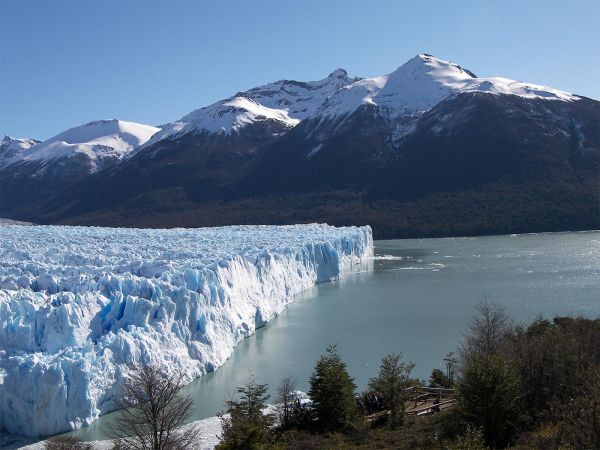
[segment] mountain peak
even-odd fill
[[[338,78],[338,79],[342,78],[347,77],[347,73],[344,69],[340,68],[336,69],[336,70],[329,74],[328,78]]]
[[[462,68],[461,66],[435,57],[433,55],[424,53],[418,55],[405,64],[409,64],[414,61],[421,62],[425,65],[434,69],[438,69],[442,68],[448,70],[455,70],[472,78],[477,78],[477,76],[467,69]]]
[[[159,128],[115,119],[93,121],[80,126],[69,129],[52,138],[47,140],[23,153],[23,160],[40,160],[45,161],[63,157],[69,157],[79,154],[86,154],[90,160],[96,160],[99,153],[105,156],[109,154],[116,159],[121,159],[135,148],[146,142],[154,134],[160,130]]]
[[[318,111],[319,116],[339,116],[346,115],[365,105],[379,107],[379,112],[392,120],[402,120],[407,117],[416,118],[455,93],[479,91],[495,95],[502,94],[515,95],[528,98],[541,98],[568,101],[574,98],[571,94],[541,86],[526,84],[502,78],[479,78],[471,72],[454,63],[436,58],[429,54],[422,53],[416,56],[392,72],[379,77],[360,80],[350,84],[329,97]]]
[[[121,122],[117,119],[103,119],[105,120],[100,120],[92,121],[83,125],[84,127],[93,126],[103,125]]]

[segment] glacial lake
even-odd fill
[[[448,352],[455,351],[470,319],[475,313],[474,306],[479,298],[486,296],[492,301],[504,305],[509,316],[519,323],[529,323],[539,315],[549,319],[566,315],[595,318],[600,316],[600,231],[571,233],[555,233],[458,238],[375,241],[375,257],[353,272],[346,273],[340,281],[320,284],[297,296],[282,314],[237,346],[231,358],[224,366],[190,384],[184,392],[194,397],[196,410],[193,420],[210,417],[223,410],[223,400],[248,381],[250,371],[260,383],[269,385],[272,398],[283,374],[295,374],[298,380],[298,389],[308,392],[308,380],[317,360],[329,344],[338,344],[338,351],[360,391],[365,389],[369,378],[376,375],[382,357],[392,352],[402,352],[405,361],[416,363],[412,376],[427,380],[434,368],[445,369],[443,359]],[[102,439],[101,426],[114,415],[110,414],[75,433],[87,440]]]

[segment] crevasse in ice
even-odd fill
[[[234,346],[282,311],[297,293],[317,283],[338,278],[342,270],[373,254],[371,227],[336,228],[324,224],[288,226],[240,226],[204,229],[153,230],[46,226],[11,226],[0,229],[0,430],[31,436],[50,435],[84,426],[115,408],[112,398],[120,393],[124,380],[134,364],[156,364],[168,370],[181,370],[191,379],[221,366],[231,354]]]

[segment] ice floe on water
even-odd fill
[[[427,270],[438,271],[448,266],[438,263],[429,263],[425,266],[412,266],[400,267],[396,270]],[[418,261],[416,262],[420,262],[422,261]]]
[[[339,278],[341,271],[374,254],[370,227],[337,228],[325,225],[312,224],[291,226],[242,226],[202,229],[153,230],[39,226],[35,227],[16,226],[4,227],[0,232],[0,430],[28,436],[50,435],[84,426],[114,409],[113,397],[119,395],[124,381],[134,364],[155,364],[170,370],[183,370],[190,380],[218,367],[226,361],[236,344],[281,312],[297,293],[317,283]]]
[[[403,258],[405,257],[383,254],[385,255],[377,255],[372,258],[375,260],[384,260],[397,261],[405,259]]]

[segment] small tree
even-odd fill
[[[297,384],[297,378],[291,374],[283,376],[277,389],[278,416],[279,422],[282,427],[288,427],[292,424],[292,420],[295,406],[295,392]]]
[[[441,370],[436,368],[432,370],[430,377],[429,384],[431,387],[440,388],[448,388],[451,386],[447,377]]]
[[[382,394],[384,401],[391,411],[390,426],[392,427],[403,422],[405,406],[405,391],[411,384],[410,374],[415,365],[411,363],[400,362],[402,355],[401,353],[397,355],[393,353],[383,357],[378,376],[370,379],[368,384],[371,391]]]
[[[91,450],[94,448],[91,444],[83,442],[84,441],[79,438],[71,436],[57,436],[49,439],[44,442],[44,448],[47,450]]]
[[[155,366],[141,367],[135,366],[132,377],[125,381],[123,398],[115,400],[116,405],[121,409],[113,424],[106,425],[105,432],[110,438],[115,440],[115,447],[119,449],[135,449],[170,450],[194,448],[198,433],[198,429],[192,425],[182,428],[183,423],[192,416],[194,411],[192,398],[188,396],[183,397],[179,394],[185,384],[186,378],[181,372],[165,374],[161,368]]]
[[[515,365],[496,354],[469,359],[468,365],[463,372],[459,385],[460,401],[464,408],[465,419],[479,427],[483,427],[484,438],[487,444],[494,448],[504,448],[516,436],[518,420],[521,413],[521,399],[523,395],[520,378]]]
[[[486,295],[480,299],[475,307],[480,315],[472,317],[468,328],[468,332],[464,335],[464,340],[459,350],[461,368],[467,366],[471,358],[477,358],[483,356],[489,356],[499,351],[500,347],[514,325],[505,312],[506,308],[502,305],[495,303],[490,303]]]
[[[459,385],[460,401],[464,406],[464,414],[466,419],[478,427],[482,427],[486,443],[493,447],[504,447],[515,437],[517,430],[517,423],[522,410],[521,406],[523,394],[522,383],[516,363],[508,358],[501,356],[502,347],[506,345],[513,328],[513,324],[505,313],[505,307],[495,303],[490,303],[486,296],[475,305],[479,315],[472,318],[459,353],[460,357],[460,374]]]
[[[236,393],[241,395],[239,401],[232,399],[225,402],[227,407],[226,415],[221,415],[222,426],[223,430],[221,440],[215,449],[224,450],[245,450],[262,449],[268,446],[271,439],[270,427],[273,423],[273,417],[268,414],[263,414],[262,410],[266,408],[266,401],[271,397],[267,393],[267,385],[256,384],[256,378],[250,373],[249,382],[243,387],[236,387]]]
[[[446,376],[448,383],[448,387],[453,387],[455,380],[455,371],[457,359],[453,357],[454,352],[449,352],[444,359],[446,366]]]
[[[318,420],[326,429],[337,429],[357,416],[357,406],[354,394],[356,387],[354,379],[349,376],[345,365],[337,353],[337,345],[327,347],[327,354],[320,357],[310,378],[310,386],[309,395],[314,404]]]

